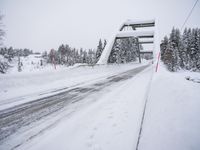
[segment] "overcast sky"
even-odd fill
[[[109,39],[118,29],[122,22],[128,19],[149,19],[156,18],[159,31],[159,37],[162,37],[166,34],[168,34],[173,26],[180,28],[195,2],[195,0],[0,0],[0,11],[4,16],[3,22],[5,26],[6,36],[4,42],[4,46],[12,46],[15,48],[29,48],[35,51],[40,51],[49,50],[52,48],[57,49],[61,43],[68,44],[72,47],[80,48],[81,47],[85,49],[90,48],[96,48],[99,38]],[[199,1],[186,25],[188,27],[200,27],[200,3]]]

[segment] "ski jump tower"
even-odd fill
[[[138,47],[139,61],[141,64],[141,59],[140,54],[143,53],[152,53],[153,55],[153,51],[141,51],[139,45],[146,44],[154,44],[154,48],[155,47],[154,36],[154,31],[147,31],[149,30],[141,31],[136,30],[138,29],[145,28],[147,29],[147,27],[155,27],[155,20],[138,21],[128,20],[122,24],[119,29],[118,33],[112,37],[111,41],[108,41],[108,43],[103,51],[99,60],[97,63],[98,64],[107,64],[108,62],[109,56],[116,40],[119,39],[127,38],[131,37],[135,37],[137,42]]]

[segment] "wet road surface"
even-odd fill
[[[68,105],[72,103],[75,103],[82,100],[88,96],[103,89],[116,83],[119,82],[129,79],[133,77],[137,74],[142,71],[150,65],[146,65],[146,66],[139,67],[107,78],[106,79],[90,85],[85,86],[81,86],[69,89],[65,88],[66,90],[52,96],[48,96],[43,98],[28,102],[14,107],[3,110],[0,111],[0,144],[2,144],[4,140],[5,139],[11,135],[15,133],[21,128],[29,125],[34,122],[38,121],[62,109]]]

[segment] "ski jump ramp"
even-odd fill
[[[107,64],[111,51],[112,50],[116,39],[120,39],[124,38],[135,37],[137,40],[138,47],[139,49],[139,44],[155,44],[154,40],[155,32],[156,31],[151,31],[147,30],[143,31],[139,31],[137,30],[138,28],[155,27],[155,20],[136,21],[133,20],[128,20],[122,24],[119,29],[118,33],[116,33],[108,43],[103,51],[99,60],[97,63],[98,64]],[[141,62],[140,55],[140,49],[139,52],[139,62]],[[132,29],[130,30],[123,30],[125,29]],[[153,51],[152,52],[153,54]]]

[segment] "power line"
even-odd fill
[[[189,14],[188,15],[181,28],[181,32],[183,28],[191,15],[194,9],[198,2],[198,0],[196,0],[196,1]]]

